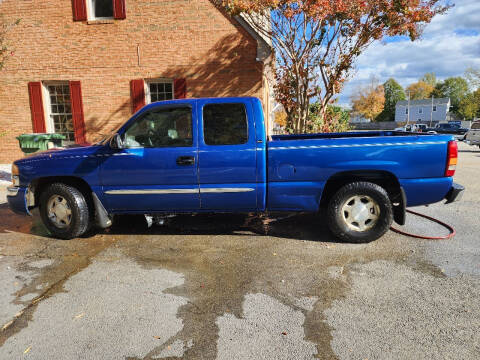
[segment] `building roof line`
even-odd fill
[[[432,103],[432,99],[430,98],[431,99],[411,100],[410,101],[410,106],[427,105],[431,105]],[[450,103],[450,98],[434,98],[433,100],[433,104],[435,105],[448,104]],[[396,105],[401,106],[407,106],[409,102],[407,101],[409,100],[400,100],[402,101],[398,101]]]

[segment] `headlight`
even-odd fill
[[[12,182],[14,186],[20,186],[19,175],[19,171],[18,166],[17,166],[14,164],[12,164],[11,177]]]

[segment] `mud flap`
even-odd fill
[[[403,188],[404,187],[400,187],[400,192],[396,199],[392,203],[393,212],[394,220],[397,224],[402,225],[404,225],[406,221],[406,207],[407,201],[405,192]]]
[[[101,228],[107,228],[111,226],[112,222],[108,215],[107,211],[106,210],[103,205],[94,192],[92,192],[92,196],[94,204],[95,209],[96,221],[97,225]]]

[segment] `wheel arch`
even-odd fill
[[[333,195],[342,187],[349,183],[363,181],[374,183],[380,186],[386,190],[391,201],[394,213],[394,220],[399,224],[403,225],[405,221],[404,216],[406,203],[405,194],[397,177],[391,172],[380,170],[355,170],[349,171],[339,172],[331,176],[327,181],[324,187],[320,203],[320,208],[325,209]]]
[[[60,183],[68,185],[73,187],[80,191],[85,198],[87,202],[89,209],[94,209],[93,204],[92,190],[90,186],[86,181],[81,178],[73,176],[52,176],[48,177],[44,177],[38,178],[32,181],[29,186],[29,192],[31,196],[29,200],[29,208],[38,206],[40,198],[41,193],[50,185],[54,183]]]

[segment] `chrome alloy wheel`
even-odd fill
[[[71,222],[72,218],[72,212],[70,207],[66,199],[58,195],[54,195],[49,198],[47,205],[47,212],[49,220],[58,228],[65,228],[69,226]]]
[[[370,197],[365,195],[356,195],[349,198],[343,205],[341,209],[342,213],[342,218],[345,223],[351,230],[363,232],[368,230],[374,227],[378,220],[380,215],[380,208],[377,202]]]

